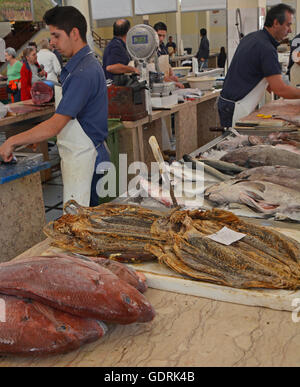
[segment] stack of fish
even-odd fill
[[[226,173],[235,173],[234,178],[212,185],[205,190],[205,197],[215,205],[222,206],[238,203],[246,205],[257,212],[266,216],[275,216],[275,219],[300,221],[300,187],[299,183],[300,173],[300,133],[272,133],[268,137],[248,136],[238,136],[222,142],[218,145],[220,156],[219,160],[201,158],[209,155],[202,155],[199,161],[207,163],[213,163],[214,167]],[[237,173],[232,166],[244,169]]]
[[[120,212],[131,212],[135,214],[133,219],[140,219],[145,210],[150,224],[147,238],[140,233],[133,233],[129,243],[132,255],[138,257],[142,246],[145,253],[168,265],[172,269],[191,278],[239,288],[250,288],[254,287],[284,289],[295,289],[300,287],[300,244],[294,240],[274,231],[242,221],[232,213],[216,209],[209,211],[187,211],[176,209],[160,216],[153,212],[140,208],[139,210],[129,205],[125,211],[124,206],[120,206]],[[208,238],[213,234],[219,231],[225,227],[235,232],[243,233],[242,239],[227,246]],[[93,210],[98,213],[102,212],[106,223],[105,231],[110,242],[112,232],[115,232],[115,223],[108,224],[107,211],[111,210],[110,206],[104,205]],[[97,237],[105,247],[101,249],[101,254],[109,255],[112,249],[105,241],[104,230],[99,228],[99,234],[95,234],[93,230],[87,231],[93,234],[92,244],[97,245]],[[82,227],[80,234],[76,229],[67,227],[68,219],[64,219],[64,229],[70,238],[74,238],[78,241],[80,237],[86,242],[86,231]],[[83,219],[90,210],[83,207],[80,211]],[[118,251],[122,255],[125,248],[121,244]],[[76,246],[71,243],[71,247],[65,246],[65,248],[75,250]],[[114,204],[113,209],[117,215],[118,206]],[[54,225],[55,230],[61,222],[57,220]],[[120,239],[120,234],[115,233],[116,240]],[[114,258],[119,255],[116,249]],[[133,252],[137,245],[137,253]],[[58,245],[55,239],[53,245]],[[81,251],[80,244],[77,251]]]
[[[1,312],[0,335],[0,354],[39,355],[61,354],[78,348],[82,345],[97,340],[103,336],[107,330],[105,323],[126,324],[151,321],[155,315],[153,308],[142,294],[146,289],[145,279],[139,276],[132,270],[119,263],[99,258],[89,259],[63,255],[24,258],[20,261],[0,264],[0,298]]]
[[[52,238],[55,246],[70,251],[90,256],[101,256],[114,259],[123,262],[137,262],[151,260],[155,259],[152,254],[145,252],[144,247],[152,238],[150,234],[150,230],[153,222],[163,215],[163,213],[146,209],[135,205],[120,205],[108,203],[101,206],[89,208],[79,206],[75,201],[71,201],[65,204],[64,210],[67,214],[56,221],[50,223],[45,227],[44,231],[46,235]]]
[[[231,213],[217,209],[210,211],[176,211],[172,214],[154,222],[151,232],[153,236],[164,237],[164,242],[155,241],[147,246],[146,249],[156,255],[159,260],[177,272],[191,278],[238,288],[296,289],[300,287],[300,244],[294,240],[274,231],[242,221]],[[210,235],[220,231],[224,227],[245,234],[244,238],[228,246],[223,245],[209,238]]]

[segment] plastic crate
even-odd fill
[[[123,126],[122,122],[118,119],[109,119],[108,122],[108,136],[106,142],[111,154],[110,155],[110,160],[114,165],[116,169],[116,188],[117,198],[119,195],[119,136],[118,134],[119,130],[123,128]],[[107,197],[105,198],[100,198],[99,200],[99,204],[101,204],[109,202],[115,199],[113,198]]]

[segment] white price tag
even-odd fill
[[[224,226],[221,230],[216,233],[209,236],[208,237],[208,238],[224,245],[228,246],[235,242],[240,240],[246,236],[246,234],[236,232]]]

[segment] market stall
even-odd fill
[[[190,101],[178,104],[169,109],[159,110],[153,111],[152,115],[137,121],[122,121],[125,129],[119,132],[120,140],[120,145],[119,147],[120,153],[128,153],[128,163],[136,161],[142,161],[147,163],[154,161],[151,149],[148,143],[149,138],[153,135],[156,136],[160,146],[162,143],[162,127],[161,118],[170,119],[172,114],[175,114],[176,157],[176,159],[181,159],[184,154],[192,152],[195,148],[195,143],[198,148],[218,135],[209,131],[209,126],[215,127],[218,122],[218,116],[216,106],[216,100],[220,93],[219,89],[213,91],[205,91],[203,96]]]
[[[34,126],[43,121],[49,118],[53,115],[55,111],[55,107],[52,103],[45,106],[40,106],[34,105],[30,99],[29,101],[20,102],[6,105],[9,112],[6,117],[0,119],[0,131],[4,136],[4,138],[8,138],[12,136],[30,129]],[[37,145],[37,153],[42,153],[45,162],[49,161],[48,149],[47,140]],[[42,180],[45,181],[49,180],[51,177],[51,170],[50,168],[42,172]],[[30,152],[31,151],[28,147],[27,151]]]
[[[42,229],[45,224],[45,214],[40,173],[50,167],[49,163],[43,161],[43,156],[38,154],[15,153],[17,163],[9,165],[0,165],[0,190],[1,194],[0,205],[1,209],[0,238],[1,249],[0,262],[4,262],[12,259],[17,254],[33,246],[44,239]]]

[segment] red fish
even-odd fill
[[[129,324],[135,322],[148,322],[154,318],[155,313],[151,305],[141,293],[133,287],[102,266],[92,262],[88,262],[78,258],[63,256],[57,257],[34,257],[15,262],[11,262],[0,265],[0,293],[33,299],[65,312],[81,317],[92,318],[107,322],[123,324]]]
[[[55,309],[32,300],[24,300],[11,296],[0,295],[1,309],[5,310],[4,316],[6,321],[0,321],[0,353],[5,354],[32,355],[39,355],[62,354],[77,349],[83,344],[95,341],[102,337],[106,331],[106,326],[101,322],[94,320],[81,318]]]

